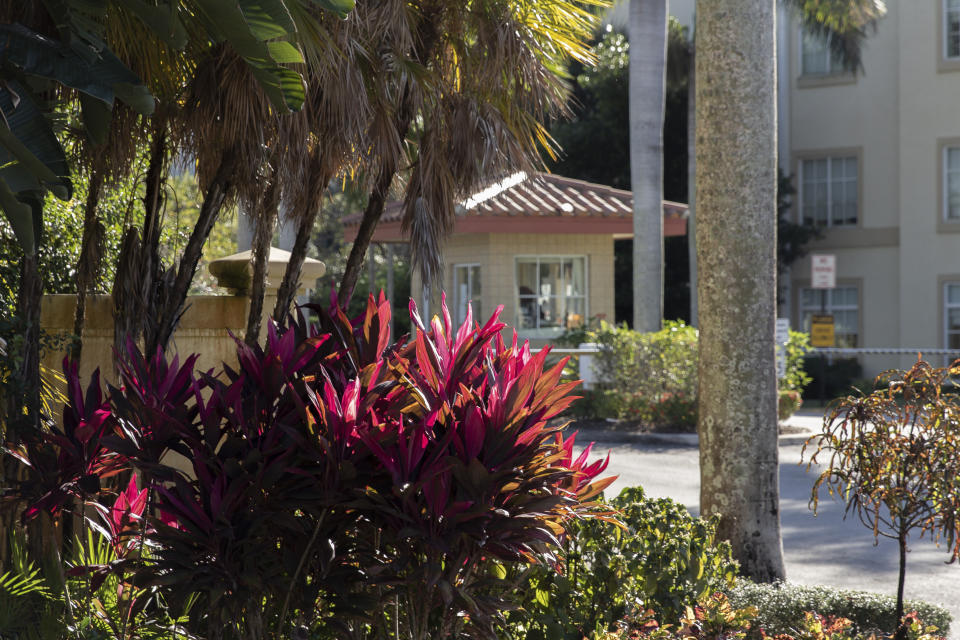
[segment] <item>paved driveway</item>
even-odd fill
[[[898,548],[895,541],[881,539],[875,547],[871,531],[862,525],[854,514],[844,521],[842,505],[825,495],[821,499],[818,515],[814,516],[807,506],[815,473],[799,465],[801,448],[796,437],[781,439],[780,462],[782,531],[788,581],[797,583],[869,590],[896,595]],[[699,513],[699,455],[695,444],[689,442],[603,442],[602,434],[592,433],[588,436],[596,441],[595,453],[612,451],[608,473],[619,474],[619,478],[607,492],[612,495],[625,487],[639,485],[652,497],[669,497],[685,505],[694,513]],[[914,541],[907,559],[906,596],[940,604],[952,612],[954,623],[951,638],[960,640],[960,565],[944,563],[949,558],[944,548],[938,548],[927,539]]]

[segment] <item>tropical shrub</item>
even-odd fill
[[[824,419],[822,433],[809,439],[804,448],[815,445],[817,449],[809,456],[808,469],[821,458],[826,465],[813,486],[811,504],[815,512],[821,487],[843,500],[848,513],[853,512],[875,535],[897,540],[899,548],[899,575],[894,622],[903,617],[904,581],[909,533],[915,529],[939,542],[943,538],[948,544],[951,562],[960,557],[960,486],[956,483],[960,468],[960,400],[955,395],[942,393],[944,385],[960,373],[960,360],[948,367],[936,368],[919,359],[910,370],[889,370],[877,377],[876,390],[868,395],[849,396],[833,403]],[[897,633],[898,640],[907,632],[902,628]]]
[[[626,489],[609,503],[619,512],[622,528],[599,520],[582,520],[572,524],[571,535],[565,540],[563,572],[553,572],[537,566],[524,575],[522,609],[509,615],[506,635],[517,640],[563,639],[578,640],[593,633],[609,630],[622,618],[636,616],[648,609],[655,610],[659,621],[672,620],[715,591],[731,585],[737,570],[728,542],[716,540],[716,519],[694,518],[680,505],[668,499],[648,499],[638,487]]]
[[[642,333],[604,323],[591,335],[591,340],[601,348],[594,361],[594,368],[603,386],[621,397],[622,407],[617,417],[640,421],[656,427],[668,426],[691,429],[696,425],[697,348],[697,330],[681,322],[667,321],[663,330],[652,333]]]
[[[732,605],[737,608],[752,606],[757,610],[756,625],[770,635],[794,634],[805,613],[814,611],[822,615],[847,619],[851,621],[851,633],[859,637],[886,632],[896,627],[896,601],[892,596],[863,591],[840,589],[823,586],[809,586],[786,583],[760,584],[740,579],[726,591]],[[913,612],[927,625],[935,627],[939,635],[947,635],[952,621],[950,613],[941,607],[921,601],[907,601],[904,608],[909,612]]]
[[[778,392],[778,420],[784,421],[791,417],[802,405],[802,398],[800,392],[792,389],[783,389]]]
[[[334,299],[329,309],[312,308],[321,317],[319,327],[295,320],[285,332],[271,325],[265,346],[237,344],[238,365],[219,374],[194,371],[195,357],[168,362],[160,353],[145,358],[131,343],[120,362],[120,385],[103,394],[96,375],[84,395],[75,368],[68,368],[69,402],[63,427],[13,452],[41,481],[20,488],[29,505],[23,517],[59,517],[80,502],[85,531],[108,551],[89,555],[73,572],[94,587],[110,581],[119,588],[123,622],[157,618],[157,603],[189,633],[210,638],[259,638],[289,634],[339,638],[400,631],[407,638],[487,637],[496,625],[510,589],[500,571],[516,563],[555,564],[559,543],[579,516],[613,520],[613,510],[593,499],[614,479],[594,480],[607,464],[573,456],[573,438],[564,439],[548,422],[570,404],[575,383],[558,383],[563,363],[544,371],[545,352],[533,355],[526,344],[504,343],[497,311],[481,328],[471,317],[455,329],[444,304],[443,318],[424,325],[411,302],[414,340],[391,343],[389,303],[371,296],[363,315],[351,321]],[[136,472],[116,498],[108,478]]]
[[[635,332],[623,326],[613,326],[602,322],[588,330],[571,331],[564,341],[567,345],[578,340],[597,344],[601,351],[595,356],[593,367],[600,382],[597,389],[589,391],[582,402],[575,404],[574,415],[595,418],[617,418],[640,422],[655,428],[695,429],[697,420],[698,334],[696,329],[676,321],[667,321],[661,331],[650,333]],[[785,346],[786,372],[780,383],[781,396],[782,420],[787,418],[800,407],[802,390],[811,378],[805,373],[803,355],[809,348],[809,339],[806,333],[791,331],[789,341]]]

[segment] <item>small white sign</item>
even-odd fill
[[[786,345],[789,340],[789,330],[790,328],[789,319],[785,318],[776,318],[776,333],[775,337],[777,374],[778,379],[783,379],[786,375]]]
[[[836,287],[836,256],[831,254],[813,254],[811,257],[811,286],[815,289],[831,289]]]

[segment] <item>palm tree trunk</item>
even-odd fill
[[[278,177],[274,175],[261,201],[260,210],[256,216],[256,224],[252,244],[252,258],[253,266],[250,290],[250,302],[245,337],[245,343],[252,346],[258,342],[262,323],[263,307],[267,281],[268,260],[278,213],[279,199]]]
[[[79,363],[82,353],[82,339],[85,323],[85,315],[87,294],[93,289],[100,272],[102,257],[103,228],[97,216],[97,210],[102,190],[103,172],[98,162],[91,170],[84,214],[84,225],[80,255],[76,269],[77,296],[72,340],[68,353],[71,360]]]
[[[776,371],[774,353],[776,270],[775,254],[776,212],[775,0],[698,0],[696,8],[696,168],[697,238],[700,338],[699,382],[699,419],[702,513],[721,515],[718,536],[730,540],[742,572],[754,580],[767,582],[784,578],[779,508]]]
[[[690,70],[688,77],[688,120],[687,124],[688,174],[688,214],[687,227],[688,255],[690,286],[690,324],[695,327],[699,326],[698,319],[697,280],[696,229],[696,203],[694,186],[696,173],[695,150],[695,124],[696,120],[695,77],[694,69],[696,52],[694,47],[691,47]]]
[[[42,279],[40,275],[38,254],[35,250],[30,254],[25,253],[21,260],[20,283],[18,298],[17,316],[22,332],[22,345],[17,368],[6,390],[7,405],[5,440],[11,442],[20,442],[25,438],[39,433],[41,404],[40,391],[40,316],[42,296]]]
[[[385,206],[390,187],[397,170],[396,164],[392,161],[382,160],[371,195],[366,207],[345,268],[338,292],[339,303],[345,306],[352,297],[365,255]],[[406,138],[413,116],[411,91],[405,87],[395,118],[396,130],[401,140]],[[436,33],[430,33],[420,42],[418,59],[426,59],[425,51],[430,51],[437,37]]]
[[[155,325],[152,321],[157,274],[160,268],[159,259],[160,212],[163,201],[162,196],[163,184],[166,172],[167,136],[165,121],[158,120],[153,127],[144,198],[144,221],[139,237],[135,228],[128,229],[122,242],[112,296],[114,307],[114,348],[118,354],[124,353],[127,340],[137,343],[142,335],[151,334]]]
[[[393,167],[382,166],[361,221],[356,237],[352,246],[338,292],[338,297],[341,304],[346,305],[352,297],[360,271],[363,266],[364,257],[371,241],[377,224],[383,212],[390,186],[396,173]]]
[[[314,159],[308,179],[308,197],[305,203],[305,210],[299,211],[296,236],[289,261],[285,269],[283,280],[279,288],[273,315],[274,321],[281,325],[285,324],[299,287],[301,270],[304,262],[315,222],[320,208],[322,195],[331,178],[328,172],[322,170],[319,165],[319,159]]]
[[[638,331],[656,331],[660,329],[663,315],[663,127],[665,105],[667,14],[667,0],[629,0],[629,73],[631,182],[633,193],[633,224],[634,230],[633,253],[633,328]]]
[[[236,163],[236,154],[228,150],[222,155],[220,164],[214,178],[207,188],[197,221],[185,247],[175,275],[171,280],[169,288],[161,287],[162,302],[151,311],[157,314],[156,331],[146,342],[146,353],[152,353],[159,347],[165,350],[182,315],[188,291],[202,254],[203,246],[221,211],[228,195],[233,186]]]

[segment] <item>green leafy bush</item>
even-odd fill
[[[746,580],[738,580],[734,586],[727,591],[731,604],[737,608],[753,606],[758,610],[755,626],[763,628],[767,634],[795,633],[806,612],[814,611],[822,615],[849,618],[853,624],[852,629],[856,636],[882,631],[887,632],[896,627],[895,597],[865,591],[843,590],[822,586],[805,586],[786,583],[756,584]],[[937,627],[939,633],[944,635],[948,633],[952,619],[948,611],[938,606],[921,601],[909,601],[904,604],[906,612],[915,611],[925,624]]]
[[[642,488],[627,488],[609,504],[620,511],[623,529],[600,521],[579,520],[571,524],[570,536],[565,543],[565,569],[561,574],[540,566],[527,570],[521,602],[523,610],[510,613],[506,637],[517,640],[564,639],[575,640],[613,628],[619,619],[638,616],[648,609],[653,609],[660,620],[675,620],[689,607],[721,588],[731,585],[737,570],[728,543],[716,540],[716,519],[693,518],[683,506],[668,499],[652,499],[644,496]]]
[[[655,428],[669,427],[693,431],[697,424],[698,331],[682,322],[668,321],[661,331],[650,333],[635,332],[624,326],[613,326],[602,322],[586,330],[577,330],[564,338],[563,344],[575,346],[583,342],[593,342],[601,348],[594,361],[593,368],[600,383],[597,389],[585,391],[583,400],[574,408],[574,416],[595,418],[617,418],[640,422]],[[811,381],[804,368],[804,354],[809,348],[808,334],[792,331],[786,347],[786,375],[780,382],[781,391],[789,392],[781,404],[787,418],[800,406],[802,389]]]
[[[594,368],[604,387],[612,391],[621,398],[620,412],[616,417],[641,421],[655,427],[667,426],[693,429],[696,423],[697,373],[697,330],[681,322],[669,321],[661,331],[650,333],[635,332],[623,326],[616,327],[603,323],[591,336],[591,341],[599,345],[600,351],[594,362]]]

